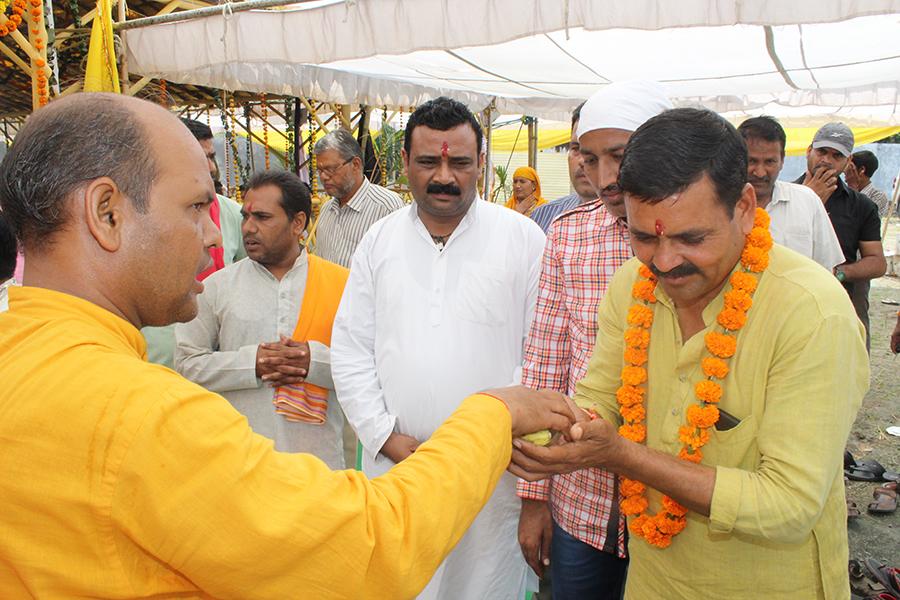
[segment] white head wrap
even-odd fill
[[[611,83],[593,94],[582,107],[576,133],[579,138],[590,131],[609,128],[634,131],[649,119],[673,107],[662,86],[657,82],[635,80]]]

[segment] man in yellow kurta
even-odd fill
[[[636,131],[626,148],[618,179],[626,195],[628,224],[636,257],[619,269],[600,307],[598,338],[586,377],[577,385],[576,404],[594,409],[602,419],[573,426],[574,443],[547,449],[516,443],[514,462],[531,477],[599,465],[624,476],[622,511],[629,516],[631,560],[625,592],[626,599],[848,598],[846,519],[841,452],[869,381],[863,329],[836,279],[809,259],[772,242],[765,230],[765,214],[756,215],[754,190],[746,181],[746,148],[733,127],[711,112],[677,108],[652,119]]]
[[[12,290],[9,311],[0,317],[0,500],[0,598],[40,597],[319,598],[405,598],[420,590],[486,501],[509,460],[512,437],[545,426],[568,427],[572,415],[561,398],[511,388],[469,398],[416,454],[380,479],[370,481],[353,471],[333,472],[312,455],[275,453],[270,441],[251,432],[246,420],[219,396],[185,380],[171,370],[145,362],[145,344],[137,328],[193,318],[202,286],[194,277],[209,265],[208,248],[217,242],[217,231],[207,213],[214,189],[202,152],[186,128],[159,106],[132,98],[105,94],[79,94],[56,101],[30,117],[0,165],[0,203],[29,255],[24,287]]]

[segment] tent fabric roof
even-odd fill
[[[828,116],[866,124],[898,124],[897,104],[900,93],[900,0],[678,0],[356,0],[352,2],[321,1],[284,10],[237,12],[126,31],[129,69],[135,72],[176,82],[258,92],[306,96],[344,104],[413,106],[441,94],[458,98],[477,110],[493,103],[501,113],[520,113],[563,119],[582,100],[609,81],[638,78],[662,81],[677,105],[703,105],[720,112],[768,110],[814,105],[828,108]]]

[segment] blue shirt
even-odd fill
[[[564,212],[577,207],[582,201],[581,197],[575,192],[569,195],[562,197],[535,209],[530,217],[541,227],[541,229],[546,233],[550,225],[555,218]]]

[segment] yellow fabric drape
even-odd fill
[[[111,11],[112,7],[111,0],[97,0],[97,15],[93,21],[84,84],[84,92],[109,92],[120,93],[120,87],[113,36]]]

